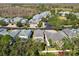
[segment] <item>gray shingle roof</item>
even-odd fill
[[[8,33],[6,29],[3,29],[0,33],[0,35],[7,35]]]
[[[11,20],[12,23],[16,23],[22,20],[24,18],[20,17],[16,17]]]
[[[45,33],[48,39],[51,39],[57,41],[55,40],[60,40],[64,38],[64,34],[63,36],[64,33],[60,31],[56,33],[51,32],[47,32],[47,30]]]
[[[11,30],[9,33],[10,36],[12,37],[16,37],[20,32],[20,30]]]
[[[6,18],[2,20],[8,24],[9,23],[10,23],[8,18]]]
[[[46,12],[43,12],[34,16],[33,17],[33,18],[29,20],[30,25],[32,23],[35,23],[33,24],[37,23],[42,20],[42,18],[47,16],[51,14],[49,11],[44,11]]]
[[[50,16],[51,14],[51,12],[50,11],[46,11],[39,14],[43,17]]]
[[[34,30],[34,37],[44,37],[43,32],[45,31],[41,30],[37,29],[39,30]]]
[[[75,32],[71,31],[71,29],[65,29],[61,30],[68,36],[71,37],[75,34],[73,33]]]
[[[39,14],[37,14],[34,16],[33,16],[32,20],[33,19],[37,20],[42,18],[43,17]]]
[[[18,36],[20,36],[18,37],[24,36],[22,37],[27,39],[31,36],[32,32],[31,30],[27,30],[23,29],[23,31],[22,29]]]
[[[0,28],[0,32],[4,30],[3,28]]]

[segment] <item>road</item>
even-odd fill
[[[18,27],[10,27],[2,26],[4,27],[0,27],[0,28],[9,29],[32,29],[37,30],[35,29],[47,30],[57,30],[54,28],[30,28]]]

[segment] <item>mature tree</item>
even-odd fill
[[[19,55],[26,56],[24,55],[32,56],[35,55],[33,56],[38,55],[39,55],[39,51],[44,50],[45,46],[44,43],[38,42],[36,42],[31,39],[29,39],[25,42],[21,42],[21,39],[17,39],[16,43],[15,43],[11,49],[11,54],[9,55]]]
[[[51,39],[49,39],[49,43],[51,47],[53,47],[53,43]]]
[[[1,37],[0,42],[0,55],[9,55],[10,53],[9,54],[10,50],[9,49],[10,43],[12,39],[12,37],[8,35],[5,35]]]
[[[8,24],[2,20],[0,20],[0,25],[3,26],[7,26]]]
[[[38,27],[42,27],[42,22],[40,21],[38,25]]]
[[[74,55],[72,56],[79,55],[79,42],[78,44],[79,40],[79,37],[73,37],[71,38],[67,38],[63,39],[63,44],[64,42],[62,49],[64,50],[69,49],[70,51],[68,55]]]
[[[21,22],[20,21],[16,23],[18,24],[15,24],[19,27],[22,27],[23,26]]]
[[[32,16],[24,16],[24,18],[28,19],[28,20],[32,19]]]
[[[71,13],[70,14],[66,14],[67,19],[74,20],[78,19],[77,18],[76,15],[75,15]]]

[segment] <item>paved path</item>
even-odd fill
[[[70,50],[56,50],[50,51],[44,50],[46,51],[41,51],[42,53],[53,52],[53,53],[58,52],[70,52]]]

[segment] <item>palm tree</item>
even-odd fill
[[[27,55],[28,56],[39,55],[39,51],[43,50],[45,46],[44,47],[44,43],[38,42],[33,41],[35,40],[29,39],[25,42],[21,42],[21,39],[17,39],[16,43],[15,43],[11,49],[11,54],[9,55],[17,55],[21,56],[19,55],[23,56]]]
[[[12,39],[12,37],[8,35],[5,35],[1,37],[0,40],[0,52],[1,50],[0,55],[9,55],[10,49],[9,51],[9,46]]]

